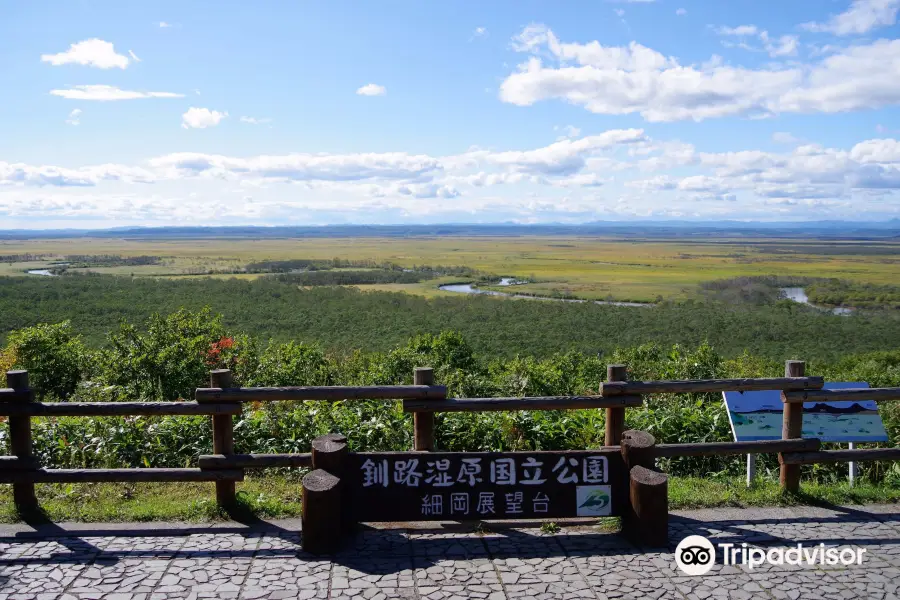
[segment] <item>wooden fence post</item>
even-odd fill
[[[414,450],[419,451],[434,451],[434,412],[413,412],[414,426]],[[414,369],[414,385],[434,385],[434,373],[432,368],[428,367],[420,367]]]
[[[234,445],[233,422],[231,413],[223,415],[212,415],[212,422],[213,450],[214,454],[230,455],[234,454]],[[215,481],[217,504],[224,509],[233,509],[236,504],[235,481]],[[233,379],[232,372],[226,368],[210,371],[210,387],[224,389],[233,387]]]
[[[314,439],[312,443],[313,470],[302,479],[302,513],[301,518],[303,550],[313,554],[325,554],[335,551],[340,547],[343,536],[352,527],[347,510],[349,495],[343,493],[341,481],[345,472],[347,452],[346,438],[339,434],[328,434]]]
[[[12,454],[21,459],[27,460],[33,458],[31,416],[9,416],[10,447]],[[35,486],[33,481],[13,482],[13,494],[15,506],[19,512],[25,512],[37,509],[38,505],[35,493]],[[28,373],[24,370],[14,370],[6,372],[6,381],[8,387],[18,391],[29,391]],[[27,397],[19,400],[21,402],[32,402],[34,397],[30,392]]]
[[[605,440],[603,445],[608,446],[616,446],[621,444],[622,440],[622,435],[625,429],[625,407],[606,408]],[[607,381],[627,381],[626,365],[607,365]]]
[[[803,412],[803,403],[784,403],[783,410],[783,420],[782,439],[793,439],[802,437]],[[780,482],[783,490],[794,492],[799,491],[801,464],[785,464],[780,465]],[[788,360],[785,364],[785,377],[804,377],[806,362],[797,360]]]
[[[629,488],[629,506],[622,518],[624,534],[636,543],[651,547],[659,547],[666,546],[668,542],[668,476],[656,470],[654,464],[656,456],[655,439],[651,434],[641,431],[630,430],[623,433],[621,444],[621,453],[628,474]]]

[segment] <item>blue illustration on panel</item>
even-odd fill
[[[878,412],[877,402],[870,400],[820,403],[816,402],[804,403],[802,438],[817,438],[825,442],[876,442],[889,440]],[[781,439],[783,416],[783,404],[780,390],[747,392],[724,392],[723,396],[728,410],[733,433],[736,441],[773,440]],[[827,382],[824,389],[869,388],[868,382]]]

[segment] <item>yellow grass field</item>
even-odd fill
[[[838,278],[867,283],[896,283],[900,268],[900,242],[836,242],[811,239],[752,239],[680,240],[524,236],[520,237],[465,237],[242,239],[160,240],[86,239],[12,240],[0,241],[0,255],[33,254],[60,257],[73,254],[134,256],[151,255],[164,257],[161,265],[103,267],[88,269],[93,272],[133,276],[196,276],[209,270],[240,270],[246,263],[267,259],[335,259],[390,261],[408,268],[417,265],[465,266],[496,275],[527,279],[530,283],[516,287],[516,291],[538,294],[567,293],[583,298],[647,301],[688,298],[696,293],[699,282],[748,275],[784,275]],[[446,294],[437,290],[438,280],[414,284],[393,284],[358,286],[363,289],[386,289],[430,296]],[[47,262],[27,262],[0,263],[0,275],[21,275],[25,270],[46,267]],[[258,275],[241,274],[233,276],[252,278]]]

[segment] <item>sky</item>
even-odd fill
[[[900,0],[577,0],[228,2],[7,1],[0,4],[0,229],[89,228],[120,226],[459,223],[581,223],[606,220],[752,220],[756,221],[883,220],[900,217],[900,43],[897,19]]]

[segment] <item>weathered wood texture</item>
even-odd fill
[[[784,405],[782,439],[797,439],[802,437],[803,403],[789,403]],[[796,493],[799,489],[800,477],[800,465],[780,464],[780,482],[782,489]],[[789,360],[785,364],[785,376],[795,378],[803,377],[805,373],[805,361]],[[783,457],[779,456],[779,462]]]
[[[10,451],[17,457],[24,460],[33,459],[31,421],[30,416],[25,415],[9,416],[8,422],[10,441]],[[36,509],[38,505],[35,493],[34,483],[30,481],[19,480],[13,484],[13,496],[15,505],[18,510],[25,512]],[[8,387],[22,394],[16,402],[19,406],[29,404],[33,401],[33,395],[29,387],[27,370],[14,370],[6,372],[6,382]]]
[[[308,453],[293,453],[289,454],[264,454],[200,455],[197,465],[202,469],[233,469],[256,468],[275,468],[284,467],[307,468],[312,466],[312,455]]]
[[[314,438],[311,445],[312,449],[311,455],[313,468],[319,470],[324,470],[338,477],[342,477],[345,466],[345,460],[348,454],[347,439],[344,435],[333,433]]]
[[[668,475],[639,465],[630,469],[630,485],[629,490],[631,505],[634,512],[634,521],[626,531],[626,535],[639,545],[647,547],[663,547],[668,545]]]
[[[801,452],[787,452],[778,457],[782,465],[796,465],[820,463],[851,462],[870,460],[900,460],[900,448],[878,448],[876,449],[834,450]]]
[[[820,389],[825,385],[822,377],[800,377],[793,377],[758,379],[685,380],[681,381],[627,382],[609,382],[601,384],[600,391],[602,396],[609,396],[631,394],[689,393],[712,393],[728,391],[792,390]]]
[[[146,416],[238,414],[242,411],[240,403],[158,402],[31,402],[29,403],[0,403],[0,416],[45,416],[49,417],[66,416],[126,416],[139,415]]]
[[[351,497],[353,521],[391,522],[448,520],[459,521],[502,519],[545,519],[589,516],[622,515],[628,503],[628,490],[624,483],[622,455],[614,449],[604,448],[591,451],[547,451],[491,453],[410,452],[350,453],[345,474],[345,493]]]
[[[414,427],[414,444],[413,449],[419,451],[432,451],[435,449],[434,440],[435,436],[434,427],[434,413],[420,410],[413,413]],[[430,386],[434,384],[434,373],[432,368],[416,368],[414,371],[414,384],[420,386]],[[447,400],[442,398],[438,401],[432,400],[419,401],[419,404],[432,405],[445,404]],[[406,410],[405,404],[403,409]]]
[[[678,444],[661,444],[656,446],[656,457],[703,456],[776,453],[787,452],[809,452],[819,450],[821,444],[818,439],[790,439],[788,440],[774,440]]]
[[[14,456],[0,456],[0,473],[4,470],[13,470],[17,471],[22,470],[30,470],[37,469],[39,465],[36,457],[26,457],[22,458]]]
[[[643,466],[650,469],[654,468],[656,455],[655,440],[653,436],[647,432],[635,430],[628,430],[623,433],[620,451],[625,465],[629,469],[636,466]]]
[[[900,400],[900,388],[857,388],[855,389],[831,390],[826,389],[810,391],[782,392],[782,401],[787,403],[850,401],[861,401],[865,400],[884,401]]]
[[[212,416],[213,453],[224,455],[234,455],[233,415],[229,414],[222,415],[218,414]],[[236,489],[233,481],[216,481],[216,495],[219,506],[226,508],[233,508],[236,504]],[[211,387],[231,388],[233,384],[232,371],[225,369],[210,371],[210,383]]]
[[[32,390],[28,389],[23,390],[19,390],[11,388],[0,388],[0,406],[6,402],[25,402],[33,400],[34,395]]]
[[[612,446],[620,444],[623,432],[625,431],[625,410],[624,406],[639,406],[643,403],[641,396],[631,395],[620,395],[619,399],[637,399],[637,404],[626,404],[620,407],[612,406],[605,406],[605,435],[604,442],[605,446]],[[627,369],[625,365],[607,365],[607,382],[625,382],[627,378]],[[602,393],[602,383],[601,385],[601,395]]]
[[[340,480],[339,486],[341,490],[341,525],[343,534],[349,534],[355,527],[355,523],[352,517],[352,506],[350,494],[346,484],[349,452],[347,438],[342,434],[332,433],[314,438],[312,442],[312,469],[324,471],[336,477]]]
[[[195,399],[200,402],[240,402],[263,401],[294,401],[311,400],[334,401],[358,399],[385,399],[389,400],[416,399],[444,399],[447,391],[445,386],[437,385],[429,386],[327,386],[305,387],[268,387],[246,388],[196,388]]]
[[[317,469],[307,474],[302,481],[302,513],[301,518],[303,550],[313,554],[326,554],[338,550],[342,541],[341,533],[344,529],[342,509],[342,492],[339,478],[325,471]]]
[[[230,481],[242,481],[244,476],[242,470],[213,469],[207,470],[196,468],[143,468],[129,469],[39,469],[32,471],[18,471],[0,472],[0,483],[15,483],[19,482],[40,483],[74,483],[97,482],[163,482],[184,481],[188,482],[229,480]]]
[[[597,409],[614,407],[624,415],[624,407],[640,407],[643,399],[639,396],[620,396],[608,398],[597,396],[561,396],[557,397],[484,398],[451,398],[439,401],[427,400],[409,400],[403,401],[404,412],[484,412],[495,411],[540,410]],[[618,441],[610,445],[618,445]]]

